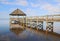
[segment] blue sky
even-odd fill
[[[23,12],[27,14],[27,16],[40,16],[47,15],[56,14],[60,14],[60,0],[0,0],[0,18],[9,18],[9,14],[13,11],[18,8],[23,11]]]

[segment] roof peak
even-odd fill
[[[16,10],[21,10],[17,8]]]
[[[22,16],[26,16],[26,14],[19,9],[17,7],[17,9],[13,11],[10,15],[15,15],[18,16],[16,15]]]

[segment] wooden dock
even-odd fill
[[[46,16],[30,16],[29,18],[28,16],[27,17],[25,13],[22,12],[21,10],[18,9],[16,10],[10,14],[10,26],[12,26],[12,27],[15,26],[15,27],[20,27],[23,26],[23,29],[24,27],[27,28],[27,27],[33,28],[39,30],[45,31],[43,30],[43,23],[45,21],[46,22],[46,30],[45,29],[46,33],[50,32],[55,33],[53,32],[53,24],[54,24],[54,22],[60,22],[60,15],[46,15]],[[17,17],[14,17],[14,16],[17,16]],[[13,17],[11,17],[12,15]],[[12,25],[14,25],[12,26]],[[20,16],[20,17],[19,17]],[[15,25],[14,24],[15,24]]]

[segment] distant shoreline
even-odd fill
[[[1,19],[0,20],[9,20],[9,18],[3,18]]]

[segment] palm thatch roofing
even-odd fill
[[[20,10],[18,9],[17,9],[10,14],[10,15],[15,16],[26,16],[26,14]]]

